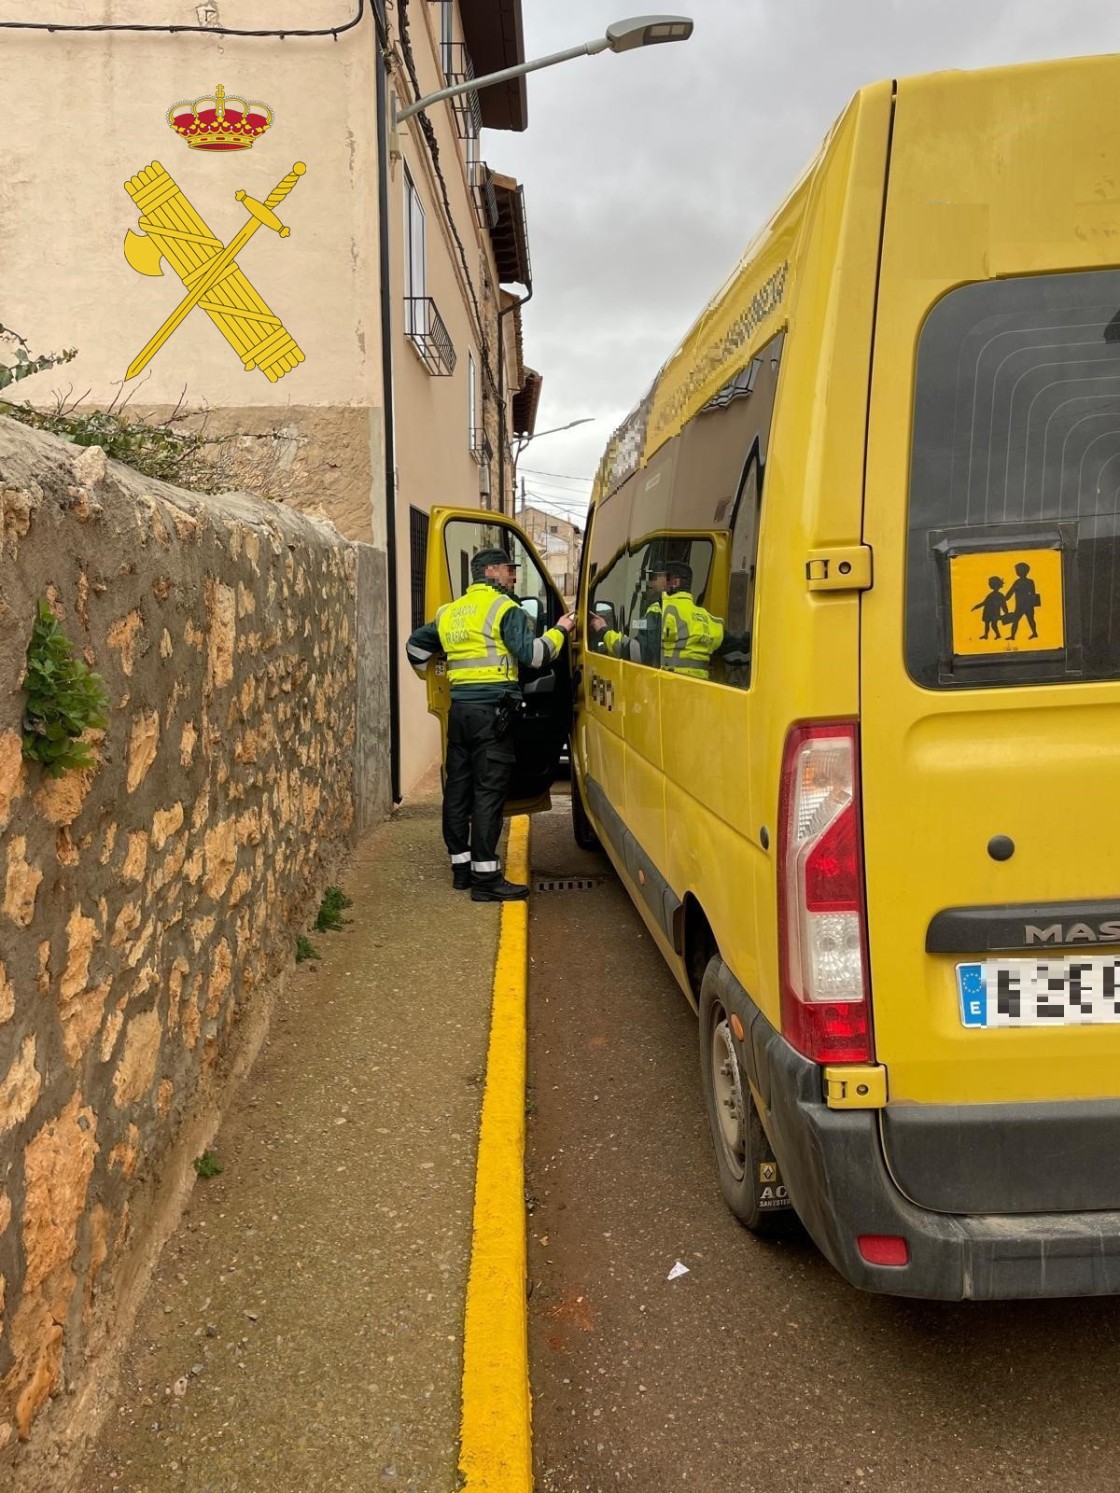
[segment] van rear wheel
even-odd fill
[[[573,835],[577,845],[582,849],[590,851],[597,851],[601,849],[601,843],[588,817],[581,794],[577,776],[573,768],[570,775],[571,807]]]
[[[766,1136],[740,1060],[728,1012],[720,995],[722,961],[717,956],[708,963],[702,982],[700,1006],[700,1060],[702,1085],[715,1152],[721,1191],[733,1214],[751,1231],[761,1235],[785,1233],[793,1215],[777,1162]]]

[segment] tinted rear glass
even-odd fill
[[[909,502],[906,655],[910,676],[927,687],[991,686],[1118,677],[1120,669],[1120,270],[977,283],[952,292],[930,312],[919,341]]]

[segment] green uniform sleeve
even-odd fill
[[[429,661],[434,657],[443,654],[444,650],[439,634],[437,624],[433,621],[422,625],[411,634],[406,645],[406,654],[410,663],[419,675],[423,675]]]
[[[536,638],[533,626],[526,612],[520,606],[514,605],[503,614],[500,625],[502,639],[521,667],[535,669],[543,668],[558,656],[563,647],[566,635],[561,628],[549,628],[541,638]]]

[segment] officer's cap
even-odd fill
[[[505,551],[498,548],[488,548],[477,552],[471,560],[471,573],[475,580],[481,579],[484,575],[487,568],[500,565],[511,565],[516,567],[518,563]]]
[[[669,578],[679,578],[690,584],[692,580],[692,567],[686,563],[679,561],[668,561],[661,568]]]

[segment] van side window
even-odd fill
[[[780,333],[725,384],[649,464],[635,492],[631,528],[634,544],[643,544],[645,568],[660,596],[661,641],[660,667],[686,678],[746,688],[750,682],[750,632],[753,617],[755,565],[761,495],[783,338]],[[664,473],[654,469],[663,460]]]
[[[605,569],[598,571],[591,580],[588,611],[589,617],[601,619],[603,626],[600,630],[593,627],[590,643],[598,651],[605,651],[620,657],[618,642],[627,634],[629,588],[627,551],[623,550],[615,555]]]
[[[617,638],[626,633],[631,589],[629,578],[628,527],[635,478],[631,477],[616,490],[599,499],[593,512],[588,535],[588,616],[602,618],[604,626],[591,632],[588,644],[597,651],[608,651],[618,657]]]
[[[765,472],[784,338],[781,332],[765,346],[754,361],[755,374],[751,394],[752,432],[732,514],[726,623],[729,632],[742,637],[749,636],[753,626],[758,540]],[[728,661],[725,682],[745,689],[750,683],[749,649],[748,658],[733,664]]]
[[[904,657],[911,677],[926,688],[993,687],[1120,677],[1120,609],[1113,604],[1120,573],[1120,271],[1104,270],[1022,277],[967,285],[949,293],[930,311],[918,343],[909,503]]]

